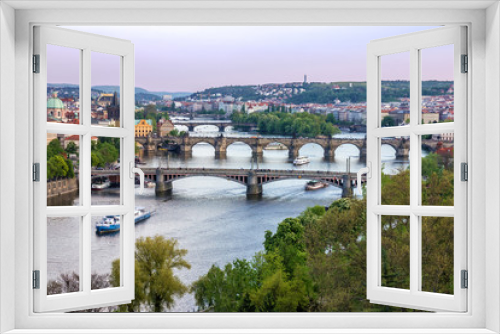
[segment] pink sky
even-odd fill
[[[433,27],[344,27],[306,26],[254,27],[191,26],[133,27],[89,26],[85,27],[65,27],[87,32],[130,40],[134,43],[136,56],[136,86],[153,91],[194,91],[226,85],[258,84],[302,81],[305,73],[309,81],[331,82],[336,81],[366,81],[366,46],[371,40],[429,29]],[[422,57],[423,79],[453,80],[452,45],[425,51]],[[78,83],[77,56],[56,49],[48,55],[49,74],[48,81],[54,83]],[[117,57],[97,54],[92,57],[92,85],[116,85],[118,81]],[[392,56],[391,66],[383,69],[384,80],[406,79],[408,62],[402,56]]]

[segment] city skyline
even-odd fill
[[[235,85],[256,85],[270,83],[301,82],[306,74],[309,82],[366,81],[366,46],[370,40],[430,29],[435,27],[323,27],[319,26],[297,27],[153,27],[65,27],[77,30],[130,40],[135,44],[136,62],[136,86],[152,91],[193,92],[212,87]],[[78,84],[78,75],[75,56],[70,58],[71,50],[65,52],[57,48],[60,55],[48,54],[48,83]],[[452,46],[425,51],[433,58],[425,63],[422,57],[423,80],[453,80],[453,63],[446,65]],[[99,68],[92,68],[92,85],[116,85],[119,80],[115,62],[112,56],[94,53],[92,58],[94,64],[99,61]],[[407,63],[399,60],[396,67],[384,70],[384,80],[408,79],[400,73],[409,72],[400,68]]]

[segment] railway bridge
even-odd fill
[[[263,191],[263,185],[272,182],[289,179],[320,180],[334,186],[342,189],[343,197],[350,196],[351,192],[351,188],[357,186],[356,173],[316,170],[282,170],[260,169],[227,169],[205,168],[143,168],[146,180],[155,182],[156,187],[155,192],[157,197],[167,196],[171,194],[173,189],[173,182],[177,180],[189,177],[204,176],[218,177],[227,180],[239,183],[246,186],[246,193],[249,198],[258,197],[262,195]],[[114,175],[115,177],[120,175],[120,170],[93,170],[91,175],[95,176],[99,175],[108,176]],[[366,183],[366,178],[362,177],[362,183]]]

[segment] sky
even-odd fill
[[[193,92],[212,87],[236,85],[293,82],[302,82],[306,74],[309,82],[366,81],[366,47],[371,40],[431,29],[436,27],[330,26],[153,26],[148,27],[138,26],[115,27],[111,26],[88,26],[84,27],[64,27],[81,31],[130,40],[135,46],[135,68],[136,86],[152,91]],[[52,46],[48,50],[48,83],[78,83],[78,51]],[[444,46],[422,53],[422,80],[453,80],[453,46]],[[116,85],[119,81],[119,61],[117,56],[97,54],[92,54],[92,85]],[[382,77],[387,80],[408,79],[409,54],[389,55],[382,62]]]

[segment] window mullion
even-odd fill
[[[419,50],[413,47],[410,51],[410,126],[411,130],[410,137],[410,209],[412,211],[410,215],[410,291],[413,293],[419,291],[420,262],[420,247],[419,243],[420,239],[419,218],[413,211],[419,204],[420,195],[419,188],[420,181],[419,174],[419,157],[420,153],[419,146],[419,136],[415,134],[413,130],[419,123],[420,99],[419,89],[420,73]]]
[[[88,130],[82,137],[82,144],[80,150],[81,154],[80,161],[80,181],[81,179],[80,189],[83,206],[88,209],[82,220],[82,242],[80,243],[81,251],[81,267],[80,285],[83,292],[90,293],[91,289],[91,215],[90,213],[91,199],[91,134]],[[89,130],[91,125],[91,52],[89,48],[84,48],[81,67],[82,71],[81,79],[82,77],[82,94],[80,99],[81,107],[81,120],[84,126]]]

